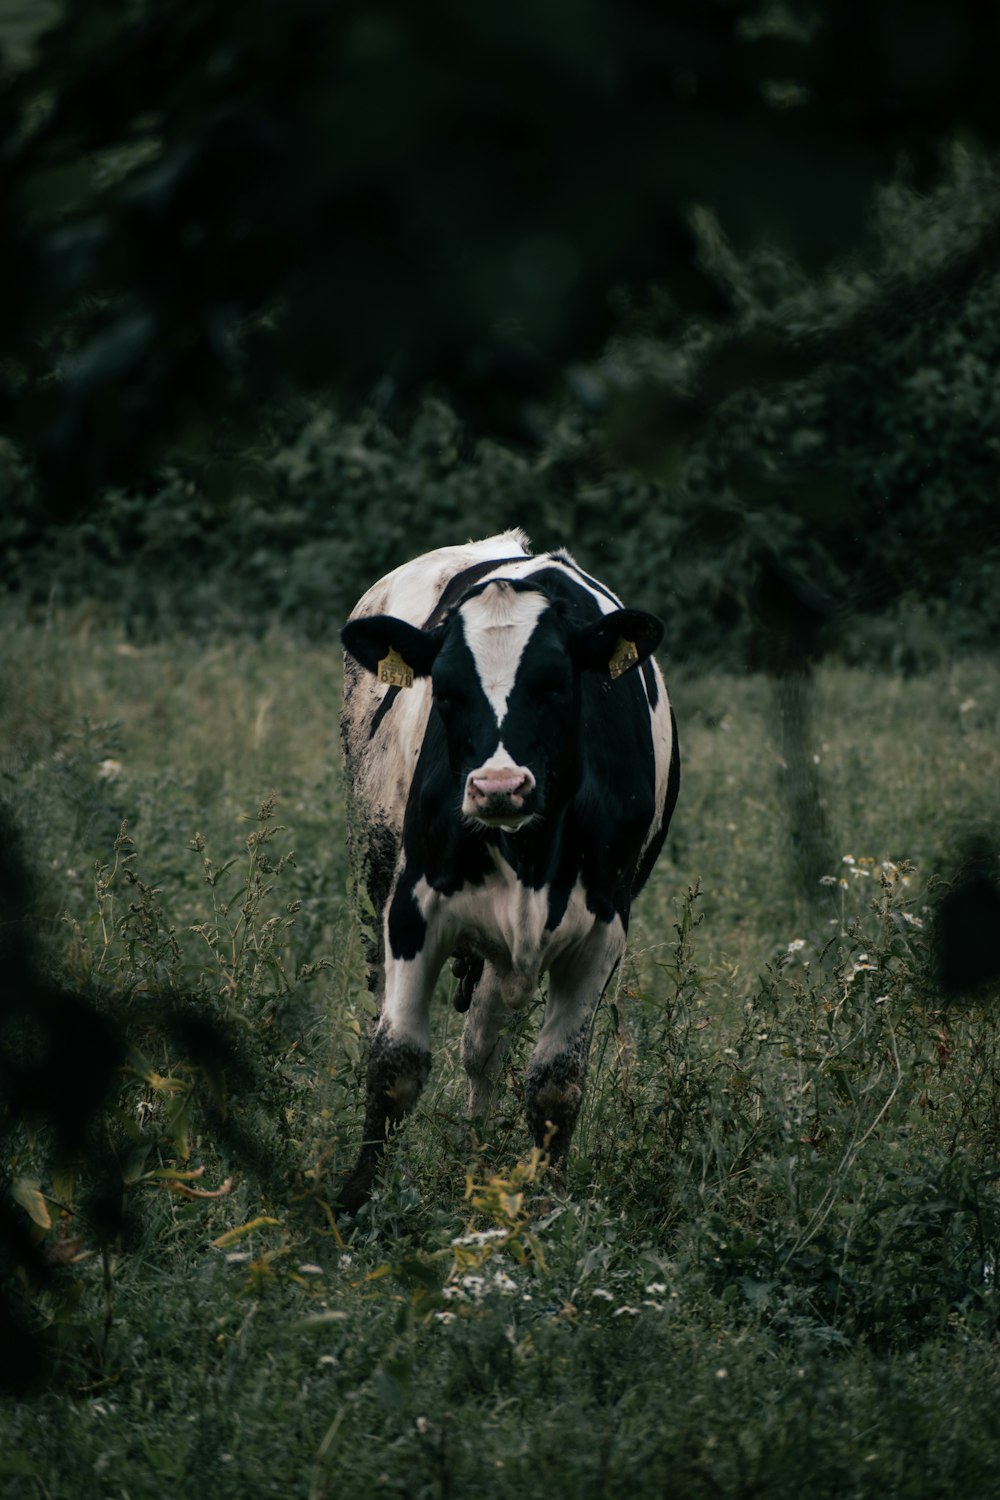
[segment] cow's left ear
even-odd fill
[[[573,654],[580,668],[606,672],[614,678],[642,664],[658,646],[663,636],[664,626],[656,616],[644,611],[624,608],[603,616],[600,620],[578,632],[572,643]]]
[[[347,623],[340,634],[346,651],[371,673],[390,685],[411,686],[413,679],[429,675],[441,643],[441,629],[426,631],[390,615],[360,617]]]

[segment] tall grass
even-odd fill
[[[999,1457],[991,1392],[998,1310],[1000,1071],[994,989],[946,997],[935,971],[934,919],[968,833],[998,825],[1000,672],[989,662],[958,662],[921,678],[888,680],[830,665],[818,675],[812,747],[834,856],[824,882],[806,890],[789,855],[782,744],[767,683],[756,677],[674,681],[685,763],[676,829],[636,917],[629,954],[595,1023],[590,1082],[563,1193],[526,1146],[518,1093],[539,1006],[523,1020],[487,1139],[470,1139],[462,1116],[457,1019],[443,991],[435,1008],[432,1081],[348,1239],[328,1208],[359,1136],[368,1000],[351,906],[336,730],[336,653],[280,636],[205,645],[187,638],[137,650],[91,617],[2,625],[1,777],[33,870],[37,962],[110,1021],[123,1044],[114,1090],[75,1151],[60,1150],[43,1122],[7,1128],[2,1165],[10,1206],[46,1270],[12,1267],[18,1307],[45,1342],[44,1374],[0,1409],[0,1494],[143,1496],[210,1486],[217,1495],[790,1495],[991,1496]]]

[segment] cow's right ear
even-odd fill
[[[345,650],[369,672],[390,685],[409,686],[415,678],[429,675],[441,644],[440,630],[426,631],[393,616],[379,615],[358,618],[347,623],[340,634]]]

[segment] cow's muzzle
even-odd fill
[[[470,773],[467,779],[462,810],[464,815],[485,824],[508,827],[517,826],[532,815],[529,801],[536,784],[535,777],[528,768],[514,767],[493,768],[483,767]]]

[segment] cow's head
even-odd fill
[[[476,588],[437,626],[425,630],[391,616],[363,617],[348,623],[341,634],[346,650],[365,668],[388,682],[430,677],[435,709],[443,725],[462,815],[485,826],[519,828],[543,815],[561,776],[574,757],[580,714],[580,678],[587,671],[615,678],[641,665],[658,645],[664,628],[655,616],[639,610],[617,609],[586,625],[573,624],[561,608],[527,580],[492,580]]]

